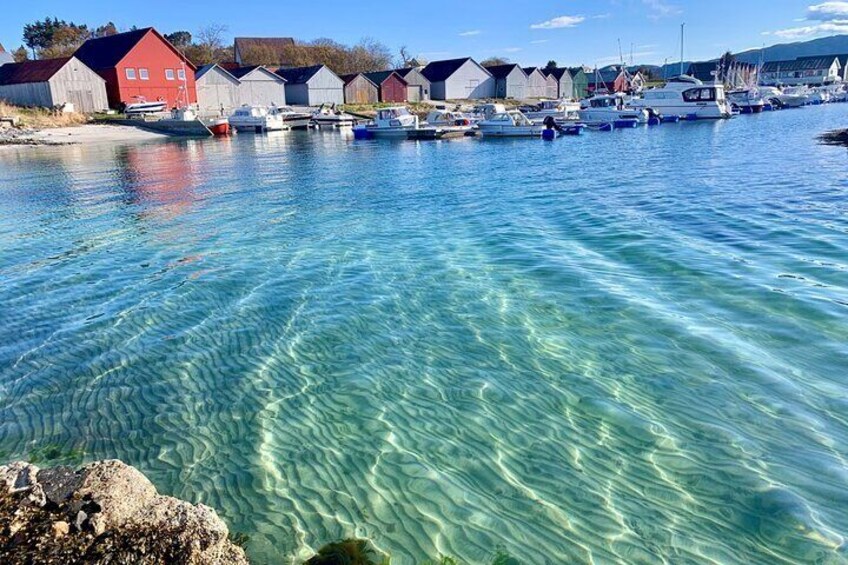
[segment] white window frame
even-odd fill
[[[185,70],[183,69],[178,69],[177,72],[178,79],[182,81],[186,79]]]
[[[165,69],[165,76],[166,80],[171,81],[175,80],[175,74],[174,69]]]
[[[127,80],[137,80],[137,76],[136,69],[134,68],[125,68],[125,76]]]
[[[139,79],[145,81],[149,80],[149,70],[146,68],[139,68],[138,71]]]

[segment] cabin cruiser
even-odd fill
[[[581,107],[578,113],[580,121],[584,122],[590,125],[599,124],[612,124],[626,122],[646,123],[649,115],[646,109],[633,107],[623,93],[596,95],[581,102]]]
[[[775,97],[782,107],[791,108],[797,108],[805,106],[809,103],[809,95],[807,87],[787,87]]]
[[[279,107],[273,106],[270,112],[278,114],[282,117],[285,129],[307,129],[312,118],[312,114],[305,112],[298,112],[289,106],[283,106]]]
[[[245,105],[236,109],[233,114],[229,117],[228,121],[231,127],[239,132],[256,133],[261,133],[271,131],[280,131],[286,129],[282,115],[263,106],[253,106]]]
[[[573,121],[578,119],[578,114],[581,104],[564,100],[542,100],[538,105],[527,108],[527,110],[522,110],[526,117],[536,122],[542,123],[546,117],[551,116],[556,120],[560,121],[564,121],[568,120]]]
[[[430,112],[427,116],[425,121],[426,125],[436,128],[448,133],[470,132],[474,127],[478,120],[477,119],[462,112],[439,109]]]
[[[739,110],[742,114],[758,113],[762,112],[766,103],[758,89],[753,88],[732,91],[727,93],[726,98],[731,107]]]
[[[643,91],[642,97],[633,101],[634,106],[645,109],[652,108],[656,113],[666,116],[677,116],[689,119],[715,119],[730,118],[732,114],[731,108],[726,99],[723,84],[705,84],[699,79],[686,75],[670,79],[664,86]]]
[[[336,109],[336,105],[327,106],[323,103],[311,116],[313,123],[320,127],[349,127],[355,125],[357,121],[355,117]]]
[[[485,104],[474,107],[472,114],[478,120],[486,120],[498,114],[502,114],[507,112],[505,105],[498,103],[488,103],[490,104]]]
[[[410,133],[420,129],[418,116],[411,113],[406,107],[399,106],[379,109],[373,122],[354,128],[354,134],[356,138],[410,139]],[[435,128],[427,128],[429,129],[435,132]]]
[[[129,116],[135,116],[147,114],[164,112],[168,103],[161,99],[149,103],[143,96],[133,96],[135,101],[125,105],[124,113]]]
[[[541,137],[543,131],[550,128],[544,125],[534,123],[519,110],[511,110],[494,114],[490,117],[477,123],[477,126],[483,137]]]

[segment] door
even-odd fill
[[[407,87],[407,97],[409,102],[420,102],[422,98],[422,86],[418,85],[411,85]]]

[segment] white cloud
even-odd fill
[[[459,36],[463,37],[467,37],[479,35],[483,32],[480,30],[470,30],[468,31],[462,32],[458,34]]]
[[[682,12],[678,6],[668,3],[664,0],[642,0],[643,2],[650,11],[649,17],[656,18],[678,15]]]
[[[848,33],[848,20],[843,21],[835,21],[812,25],[784,29],[771,32],[765,32],[764,35],[773,35],[785,39],[797,39],[824,34],[843,34]]]
[[[603,66],[611,64],[616,64],[621,62],[621,56],[619,55],[604,57],[596,60],[596,64],[599,66]],[[634,63],[639,64],[639,60],[657,55],[657,51],[642,51],[640,52],[635,52],[632,54],[634,61]],[[625,62],[629,65],[630,54],[629,53],[625,55]]]
[[[532,44],[543,44],[549,42],[549,40],[547,39],[543,39],[539,40],[535,40],[530,42]]]
[[[829,1],[821,4],[809,6],[807,10],[807,18],[811,20],[829,21],[840,20],[848,20],[848,2],[842,1]]]
[[[503,48],[502,51],[508,53],[513,53],[518,52],[522,50],[522,48],[518,47],[509,47],[507,48]]]
[[[768,32],[764,32],[763,35],[771,35],[786,39],[797,39],[826,34],[839,34],[848,33],[848,1],[828,1],[820,4],[808,6],[805,18],[795,21],[809,24]]]
[[[533,24],[529,27],[532,29],[555,29],[575,27],[577,25],[583,22],[586,18],[582,16],[559,16],[537,24]]]

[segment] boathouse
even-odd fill
[[[463,58],[431,62],[420,72],[431,82],[431,98],[437,100],[468,99],[476,99],[493,98],[495,94],[495,80],[487,70],[471,58]]]
[[[391,70],[389,71],[363,73],[369,80],[378,86],[379,92],[379,101],[386,103],[402,103],[407,101],[407,89],[408,83],[398,74]]]
[[[584,68],[582,67],[572,67],[568,69],[569,73],[572,78],[573,92],[572,98],[579,100],[586,98],[588,95],[588,77]]]
[[[267,37],[263,38],[249,37],[235,37],[233,45],[233,57],[238,66],[256,65],[260,64],[275,67],[285,67],[290,65],[288,50],[296,44],[292,37]]]
[[[91,113],[108,109],[108,104],[105,80],[75,57],[65,57],[56,59],[36,60],[0,65],[0,98],[14,105],[50,108],[72,104],[76,112]]]
[[[294,68],[280,68],[275,72],[286,80],[286,98],[289,104],[309,106],[317,106],[323,104],[344,104],[344,81],[323,64],[314,66]]]
[[[355,74],[345,75],[341,77],[345,84],[344,89],[344,99],[346,104],[376,104],[379,100],[379,87],[362,73]]]
[[[1,66],[7,63],[13,63],[14,59],[13,55],[5,50],[2,44],[0,44],[0,66]]]
[[[105,79],[109,105],[115,108],[144,99],[148,101],[163,100],[172,108],[197,103],[195,83],[196,67],[179,51],[152,27],[87,40],[76,52],[74,56]]]
[[[419,67],[406,67],[408,68],[395,69],[395,72],[407,82],[407,96],[406,100],[409,102],[417,102],[430,100],[431,84],[429,80],[422,74]]]
[[[280,106],[286,105],[286,83],[285,79],[263,66],[240,67],[229,71],[231,75],[239,80],[238,93],[238,98],[239,105]]]
[[[522,68],[516,64],[505,64],[501,65],[487,66],[484,68],[494,77],[495,83],[495,97],[501,99],[524,99],[527,95],[528,76]]]
[[[201,115],[229,115],[233,109],[239,105],[239,80],[224,68],[216,64],[210,64],[199,68],[195,76],[198,105],[198,109]]]
[[[555,80],[555,84],[556,94],[552,97],[559,99],[570,99],[574,98],[574,85],[572,77],[568,69],[566,68],[553,68],[547,70],[547,75]]]
[[[547,97],[547,78],[543,71],[537,67],[525,67],[523,70],[527,77],[527,87],[525,93],[526,97],[540,99]]]

